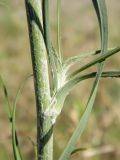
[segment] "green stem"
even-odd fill
[[[44,31],[42,17],[42,8],[41,1],[37,0],[25,0],[27,16],[28,20],[29,36],[30,40],[31,52],[33,71],[34,78],[35,94],[36,98],[37,116],[37,159],[40,160],[52,160],[53,158],[53,128],[52,121],[50,116],[45,116],[45,111],[49,106],[51,97],[50,96],[49,78],[48,73],[48,67],[46,49],[43,36],[43,32],[41,31]]]
[[[61,64],[62,62],[61,49],[61,0],[57,0],[57,42],[58,54],[60,58]]]
[[[50,33],[50,27],[49,12],[49,0],[42,0],[42,9],[43,13],[42,11],[43,19],[43,23],[44,39],[48,55],[50,65],[51,69],[52,77],[53,81],[52,86],[53,84],[53,90],[56,90],[57,86],[56,88],[57,84],[57,71],[55,63],[54,55],[52,45]]]

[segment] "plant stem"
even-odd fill
[[[49,11],[49,0],[42,0],[42,4],[43,14],[42,12],[43,18],[43,23],[44,39],[48,55],[50,65],[51,69],[51,73],[53,80],[53,84],[52,82],[53,88],[53,90],[56,90],[57,86],[57,71],[56,67],[55,62],[52,45],[50,33],[50,26]]]
[[[53,128],[52,121],[50,116],[45,116],[45,111],[49,106],[51,97],[50,96],[49,78],[48,73],[48,67],[46,49],[43,36],[43,29],[42,12],[41,1],[39,0],[25,0],[27,16],[28,20],[29,36],[30,40],[31,52],[33,71],[34,78],[35,94],[36,98],[37,116],[37,159],[40,160],[52,160],[53,158]]]
[[[58,54],[60,58],[61,62],[62,61],[61,48],[61,0],[57,0],[57,42]]]

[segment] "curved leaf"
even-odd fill
[[[57,54],[55,57],[55,55],[56,53],[53,48],[50,35],[50,27],[49,12],[49,0],[44,0],[43,2],[42,0],[43,15],[43,23],[44,35],[44,39],[46,48],[48,55],[48,57],[51,69],[52,78],[53,84],[52,82],[53,88],[53,90],[56,91],[57,87],[58,75],[57,77],[58,72],[57,68],[59,64],[59,61],[61,60],[57,60],[56,57],[57,55],[57,58],[59,58]]]
[[[64,68],[64,70],[68,71],[70,68],[71,67],[74,65],[78,64],[77,63],[82,61],[85,60],[85,59],[90,57],[101,53],[101,50],[97,50],[95,51],[94,51],[82,54],[71,57],[66,60],[65,60],[63,68]],[[109,48],[107,52],[111,51],[112,50],[116,48]]]
[[[15,127],[16,129],[15,124],[15,116],[16,110],[17,102],[21,94],[21,92],[26,82],[32,75],[28,76],[27,76],[21,84],[18,90],[14,101],[12,113],[12,123],[11,121],[12,125],[12,138],[13,148],[15,160],[22,160],[22,155],[21,157],[20,149],[18,143],[18,139],[16,135],[18,134],[16,134],[16,130]]]
[[[5,98],[5,100],[7,103],[7,108],[8,112],[9,120],[11,119],[11,108],[9,99],[8,94],[7,88],[6,85],[5,85],[3,80],[1,76],[0,77],[0,83],[2,86]]]
[[[116,48],[111,50],[107,52],[106,51],[104,52],[103,53],[101,49],[101,51],[102,55],[98,57],[94,60],[93,60],[80,68],[75,71],[69,75],[68,74],[68,79],[73,78],[75,77],[73,76],[75,76],[81,72],[89,68],[98,63],[105,61],[106,59],[120,51],[120,47],[118,47]],[[107,54],[102,54],[105,53]]]
[[[84,151],[88,149],[86,148],[76,148],[76,149],[72,151],[71,155],[76,154],[78,152]]]
[[[6,87],[3,81],[1,75],[0,77],[0,81],[2,85],[5,97],[6,103],[7,101],[8,113],[9,118],[11,129],[12,127],[13,120],[12,113],[10,103],[8,95],[8,92]],[[16,147],[13,143],[13,140],[12,143],[14,156],[15,160],[22,160],[20,151],[18,141],[18,137],[16,132],[16,128],[15,131],[15,138],[17,143]],[[16,155],[15,153],[16,151]]]
[[[59,159],[60,160],[67,160],[74,149],[75,145],[77,142],[79,138],[83,132],[87,124],[91,111],[93,107],[96,96],[97,91],[99,83],[99,80],[101,76],[104,65],[104,62],[102,62],[99,66],[98,71],[96,75],[96,78],[93,85],[90,96],[88,100],[86,108],[83,114],[77,127],[69,141],[65,149]],[[101,53],[104,54],[107,52],[108,30],[107,18],[107,14],[106,5],[104,0],[93,0],[93,3],[97,3],[97,5],[96,10],[99,16],[98,19],[100,22],[101,38]]]

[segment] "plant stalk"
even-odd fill
[[[50,96],[50,89],[49,82],[48,67],[47,56],[45,44],[43,36],[43,29],[42,10],[42,1],[40,0],[25,0],[27,17],[28,21],[29,36],[31,49],[32,67],[33,67],[34,83],[36,100],[37,120],[37,159],[40,160],[52,160],[53,158],[53,127],[51,118],[48,114],[47,116],[44,114],[46,110],[49,106],[51,97]]]

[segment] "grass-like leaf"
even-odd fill
[[[61,49],[61,0],[57,0],[57,44],[58,52],[60,59],[60,60],[62,64],[62,60]]]
[[[75,65],[80,62],[84,60],[86,60],[86,58],[88,58],[92,56],[97,55],[101,53],[101,50],[95,50],[97,51],[93,51],[86,53],[82,54],[71,57],[66,60],[65,60],[63,68],[65,68],[63,69],[67,71],[74,65]],[[107,52],[111,51],[112,50],[116,48],[109,48]]]
[[[54,56],[55,53],[53,53],[51,41],[50,34],[50,29],[49,14],[49,0],[46,0],[42,1],[43,17],[43,21],[44,37],[45,43],[48,55],[49,61],[51,67],[51,71],[53,80],[53,87],[56,88],[57,82],[57,71],[55,63]]]
[[[93,60],[80,68],[75,71],[69,75],[68,74],[68,78],[72,78],[81,72],[91,67],[96,64],[104,61],[108,58],[114,54],[115,54],[120,51],[120,47],[118,47],[116,48],[111,50],[107,52],[105,52],[106,54],[103,54],[95,59],[96,60]],[[102,51],[101,49],[101,52],[102,53],[105,53],[103,52]]]
[[[84,151],[88,148],[76,148],[76,149],[72,151],[71,155],[75,154],[82,151]]]
[[[71,67],[79,62],[80,62],[86,59],[87,58],[92,57],[90,56],[96,55],[102,52],[100,51],[102,50],[97,50],[95,51],[89,52],[84,54],[78,55],[71,57],[66,60],[65,60],[64,64],[63,68],[64,66],[64,70],[68,71]]]
[[[13,118],[11,108],[9,99],[8,94],[8,93],[5,83],[4,85],[4,80],[3,82],[1,75],[0,77],[0,81],[3,88],[4,93],[5,97],[5,101],[7,102],[8,114],[11,128],[12,128],[13,122]],[[22,158],[19,146],[17,132],[16,134],[16,129],[14,128],[15,139],[16,143],[14,145],[13,138],[12,141],[13,151],[15,160],[22,160]]]
[[[60,97],[61,94],[61,99],[65,99],[63,98],[66,97],[73,88],[73,87],[77,86],[75,85],[82,81],[93,78],[97,77],[96,76],[97,72],[93,72],[91,73],[90,73],[80,76],[73,78],[75,79],[70,80],[67,82],[66,83],[58,92],[56,95],[56,97]],[[104,78],[120,78],[120,71],[105,71],[107,72],[102,72],[101,77]]]
[[[95,81],[94,81],[90,96],[88,100],[86,108],[84,112],[76,129],[73,134],[68,143],[59,160],[67,160],[74,149],[75,145],[77,142],[79,138],[83,132],[87,124],[91,111],[93,107],[96,96],[97,91],[99,83],[99,80],[101,76],[104,65],[104,62],[102,62],[99,66],[98,72],[97,72]],[[101,22],[99,23],[101,34],[101,52],[103,55],[107,52],[108,34],[107,14],[107,12],[106,5],[104,0],[93,0],[93,4],[95,2],[97,4],[97,8],[95,5],[96,12],[97,12],[99,16],[98,19]]]
[[[18,90],[14,101],[12,113],[12,139],[14,154],[15,160],[22,160],[21,154],[20,153],[20,149],[18,145],[18,139],[16,139],[16,131],[15,127],[16,129],[15,124],[16,120],[15,119],[16,112],[17,102],[21,94],[21,92],[26,82],[32,75],[28,75],[30,76],[27,76],[21,84]]]
[[[53,98],[53,100],[50,106],[51,107],[53,106],[54,109],[52,110],[57,110],[55,111],[59,114],[58,115],[60,114],[65,100],[67,96],[74,87],[79,83],[83,81],[88,79],[95,78],[97,73],[98,72],[94,72],[87,74],[76,77],[75,78],[68,81],[66,83],[56,94]],[[120,78],[120,71],[105,71],[107,72],[102,72],[101,77],[104,78]],[[54,105],[52,104],[55,103]]]
[[[2,86],[5,98],[5,100],[7,104],[7,108],[8,112],[9,120],[11,119],[11,108],[9,99],[8,94],[8,92],[5,84],[4,83],[4,82],[1,76],[0,77],[0,85]]]
[[[51,69],[53,83],[53,87],[54,93],[57,89],[58,75],[58,67],[60,63],[59,64],[59,60],[61,62],[60,58],[59,57],[56,53],[55,50],[53,48],[50,35],[50,29],[49,14],[49,0],[45,0],[43,1],[42,1],[43,17],[43,21],[44,37],[45,43],[49,59],[49,61]],[[57,55],[57,59],[56,58]],[[56,54],[56,57],[55,55]]]

